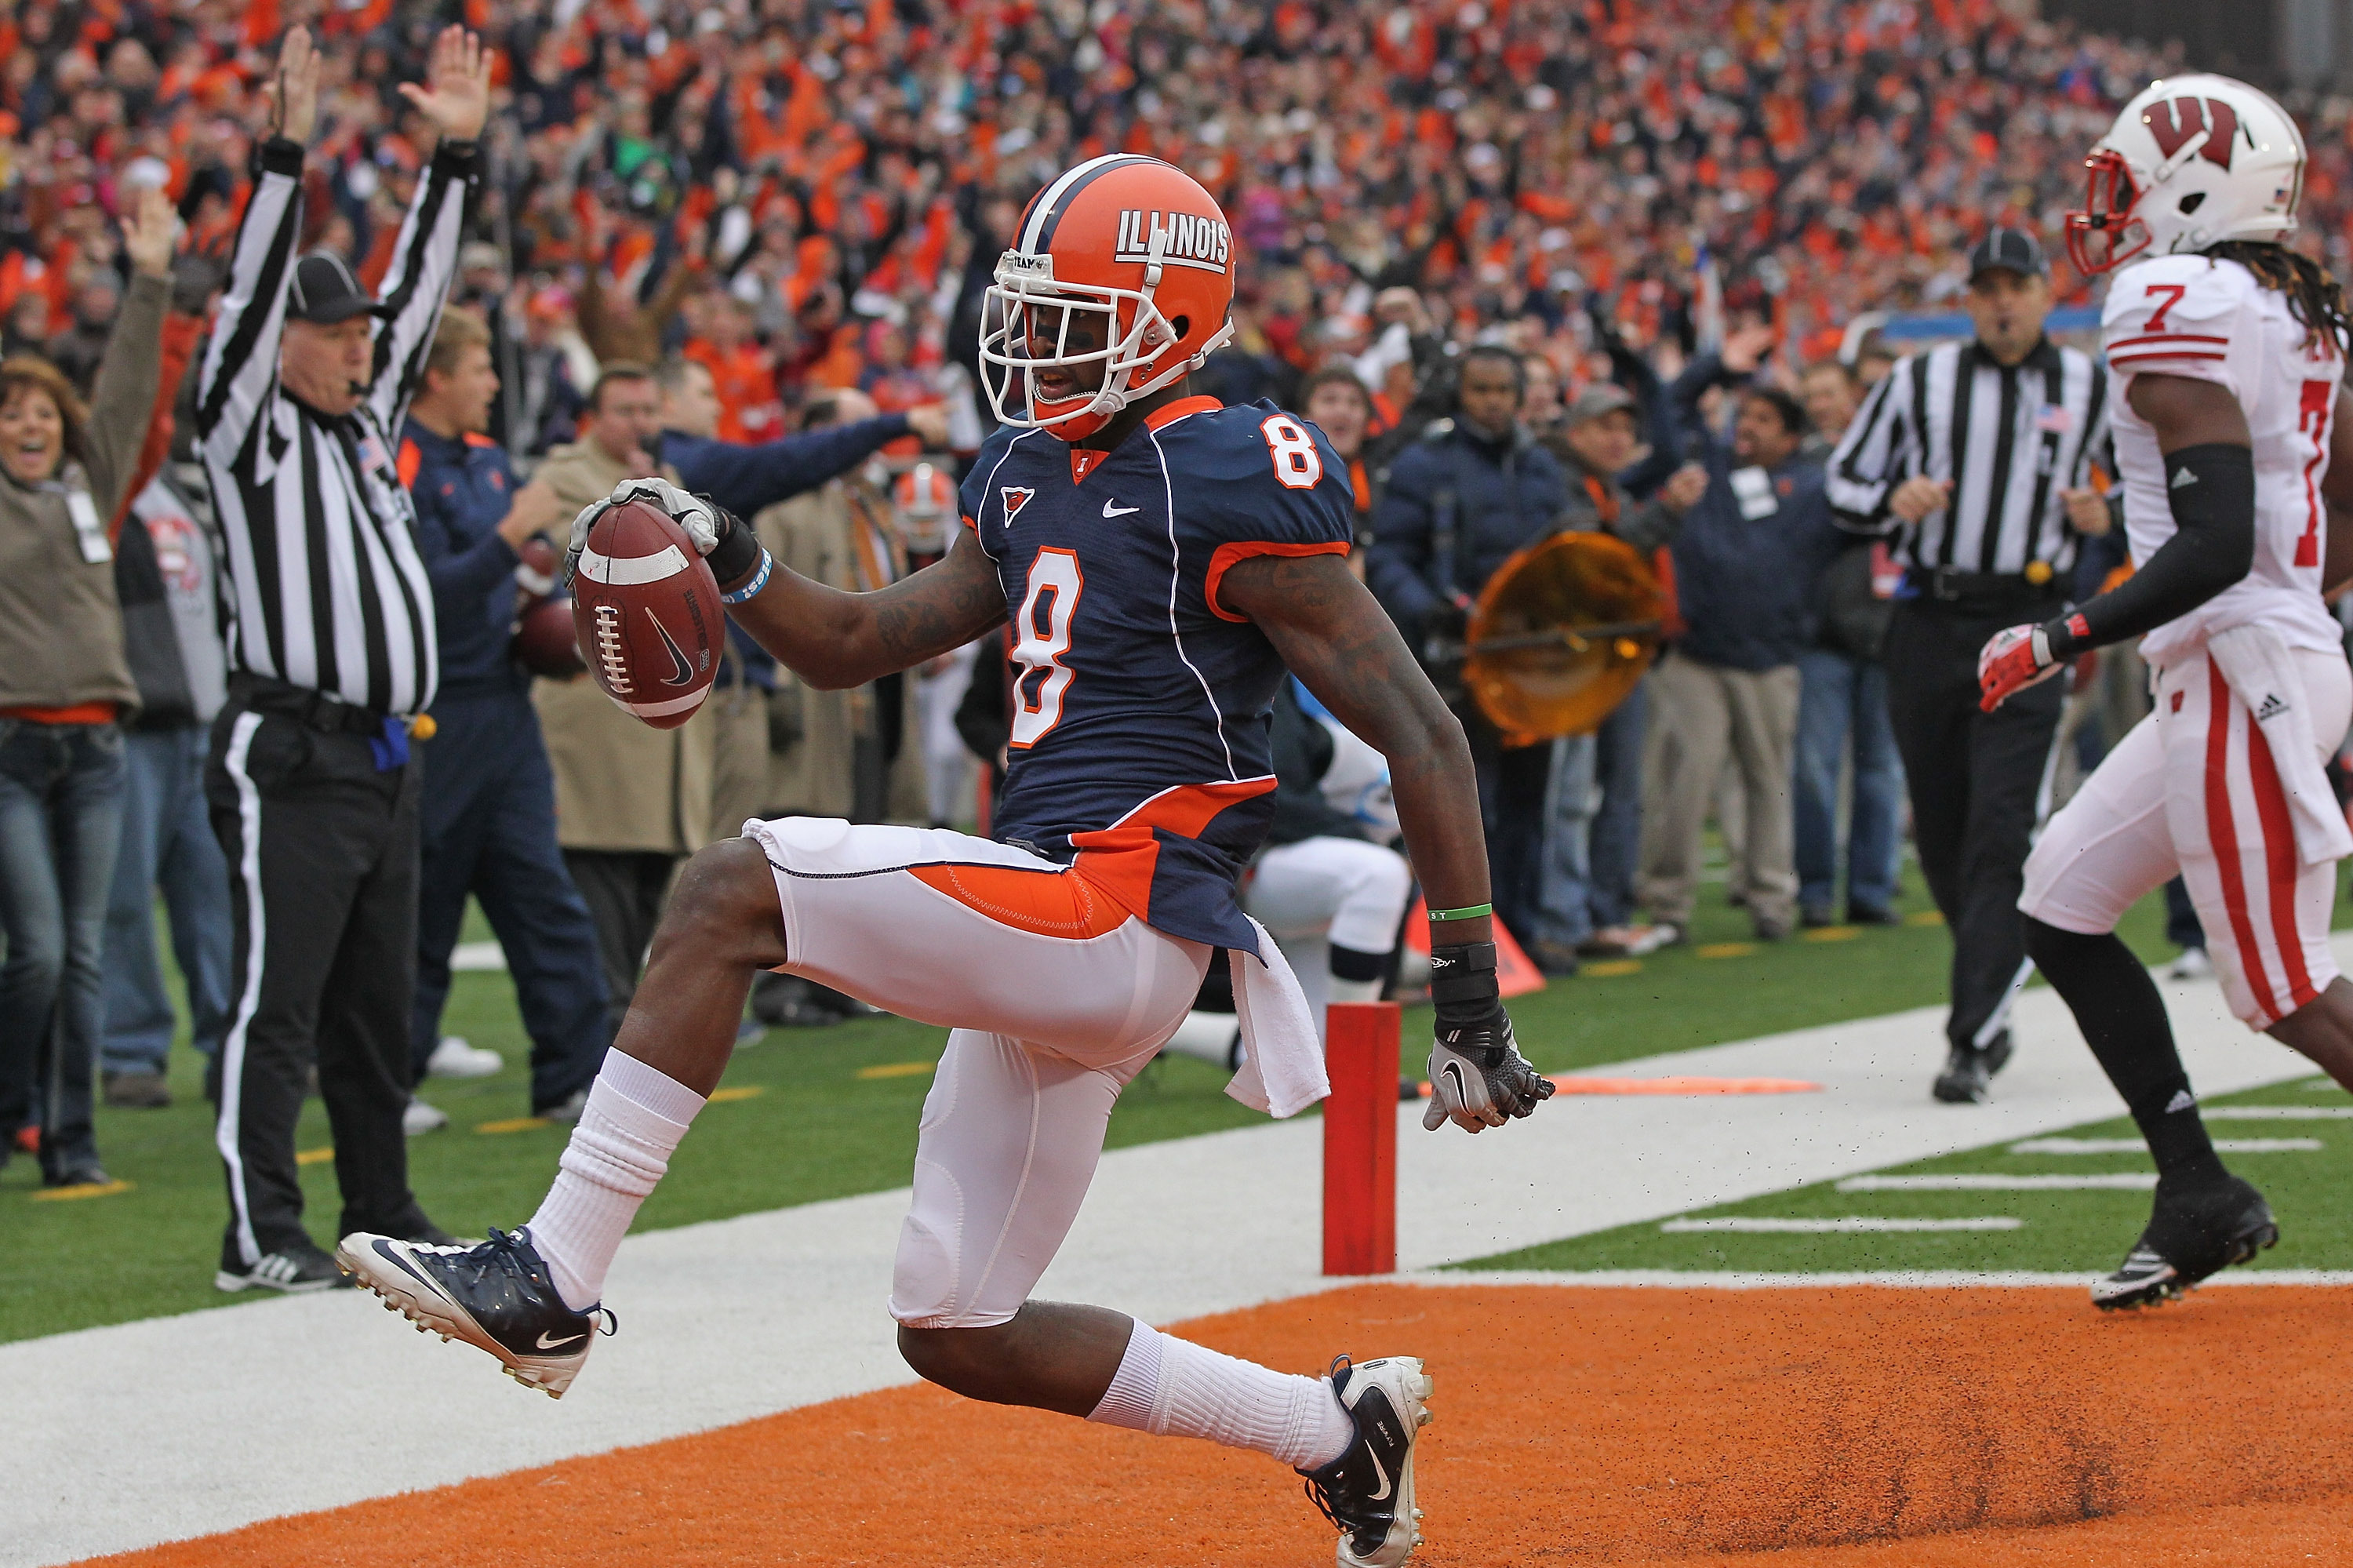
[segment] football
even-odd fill
[[[603,512],[591,527],[573,583],[572,620],[578,647],[596,684],[623,710],[654,727],[671,728],[685,723],[706,699],[721,657],[724,611],[715,580],[685,531],[656,505],[633,500]]]
[[[533,675],[566,678],[576,676],[586,670],[572,620],[571,604],[553,596],[560,561],[554,546],[544,537],[534,536],[524,543],[516,577],[522,588],[509,654]]]

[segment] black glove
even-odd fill
[[[1438,1015],[1429,1069],[1433,1097],[1422,1121],[1426,1129],[1435,1130],[1450,1119],[1472,1133],[1526,1116],[1556,1091],[1554,1084],[1537,1073],[1517,1051],[1511,1022],[1502,1005],[1495,973],[1495,949],[1493,942],[1440,947],[1432,950],[1431,998]]]

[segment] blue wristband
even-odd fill
[[[731,592],[723,592],[720,597],[724,604],[734,605],[747,601],[762,590],[770,577],[774,564],[773,557],[764,547],[761,554],[760,563],[751,580],[743,587]]]

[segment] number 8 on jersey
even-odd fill
[[[1019,668],[1011,718],[1009,746],[1023,748],[1032,746],[1052,729],[1060,717],[1064,697],[1075,673],[1060,659],[1070,651],[1072,620],[1084,582],[1075,551],[1049,546],[1039,550],[1029,571],[1026,593],[1016,620],[1017,639],[1009,656]]]

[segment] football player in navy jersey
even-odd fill
[[[491,1351],[520,1381],[560,1394],[586,1359],[613,1252],[728,1060],[749,980],[760,968],[799,974],[951,1032],[926,1107],[891,1302],[904,1358],[923,1377],[971,1397],[1260,1449],[1296,1467],[1339,1534],[1340,1564],[1399,1564],[1418,1544],[1411,1450],[1430,1386],[1417,1359],[1336,1360],[1328,1380],[1285,1374],[1210,1351],[1109,1309],[1029,1300],[1085,1195],[1115,1097],[1183,1019],[1215,946],[1230,948],[1250,1054],[1229,1093],[1285,1116],[1325,1092],[1314,1022],[1275,943],[1238,907],[1235,885],[1271,816],[1271,703],[1287,670],[1388,760],[1398,820],[1431,908],[1436,1024],[1427,1127],[1480,1130],[1530,1113],[1554,1090],[1518,1054],[1497,991],[1478,799],[1463,735],[1383,612],[1347,568],[1354,497],[1345,464],[1316,430],[1266,403],[1229,408],[1187,392],[1184,377],[1229,336],[1234,238],[1209,194],[1170,164],[1122,154],[1074,167],[1036,197],[997,270],[981,368],[1004,429],[984,446],[962,492],[963,529],[944,560],[871,595],[832,590],[776,566],[742,522],[654,480],[616,491],[662,504],[702,548],[740,625],[816,687],[850,687],[959,647],[1010,620],[1018,673],[1007,779],[991,841],[938,830],[799,818],[745,823],[744,837],[704,850],[681,874],[635,1001],[542,1206],[524,1228],[465,1251],[358,1234],[342,1245],[345,1266],[410,1316]]]

